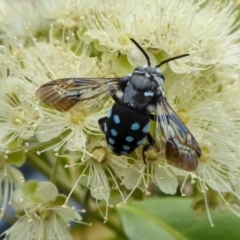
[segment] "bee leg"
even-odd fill
[[[155,141],[153,137],[152,137],[150,133],[148,133],[146,137],[148,142],[148,144],[145,144],[143,148],[142,153],[143,160],[145,164],[147,163],[146,160],[145,152],[151,150],[153,147],[155,143]]]
[[[99,126],[101,131],[104,133],[106,133],[106,122],[105,124],[107,117],[103,117],[105,118],[100,118],[98,121]]]

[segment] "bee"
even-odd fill
[[[158,64],[154,67],[151,67],[151,63],[148,55],[144,50],[134,39],[129,38],[143,54],[147,61],[147,66],[139,66],[131,73],[121,78],[64,78],[51,81],[41,86],[36,92],[36,97],[45,103],[50,105],[54,108],[67,111],[80,101],[88,100],[100,97],[107,93],[111,96],[114,101],[113,105],[106,116],[98,120],[99,127],[104,134],[109,148],[117,155],[125,155],[130,153],[143,144],[142,155],[144,163],[146,163],[145,152],[150,150],[156,143],[156,139],[150,134],[149,130],[150,120],[155,121],[155,131],[154,135],[160,136],[157,131],[161,132],[161,135],[165,143],[165,158],[177,167],[189,171],[195,171],[198,165],[198,159],[201,155],[201,150],[196,140],[171,107],[168,102],[163,89],[164,77],[158,68],[165,63],[184,57],[189,56],[189,54],[184,54],[167,59]]]

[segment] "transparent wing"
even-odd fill
[[[72,108],[79,101],[92,99],[98,97],[102,94],[104,96],[113,94],[113,91],[110,92],[108,89],[108,85],[111,85],[111,89],[115,88],[115,92],[118,88],[118,84],[119,80],[118,78],[97,78],[93,79],[87,78],[64,78],[62,79],[54,80],[47,83],[41,86],[36,92],[36,97],[45,103],[50,105],[57,109],[60,109],[66,111]]]
[[[194,137],[191,133],[183,123],[171,107],[168,102],[166,98],[162,98],[157,105],[156,111],[156,115],[154,117],[155,121],[159,122],[160,128],[166,145],[165,150],[166,159],[173,163],[176,167],[189,171],[195,171],[198,165],[198,159],[201,155],[201,150],[197,142]]]

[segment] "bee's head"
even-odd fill
[[[122,90],[124,92],[122,100],[125,105],[134,109],[142,111],[150,105],[156,104],[157,100],[164,95],[163,88],[162,86],[164,81],[164,77],[158,68],[162,65],[170,61],[183,57],[188,56],[188,54],[185,54],[170,58],[163,61],[154,67],[155,68],[151,67],[151,63],[149,57],[142,47],[133,39],[129,38],[140,50],[146,58],[147,62],[147,66],[139,67],[136,68],[133,73],[128,75],[122,82],[124,83]]]

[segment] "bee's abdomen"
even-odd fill
[[[107,115],[106,120],[102,127],[105,134],[106,140],[109,147],[113,152],[120,155],[124,155],[132,152],[144,142],[147,134],[149,130],[149,125],[150,119],[148,114],[136,112],[119,104],[115,103]]]

